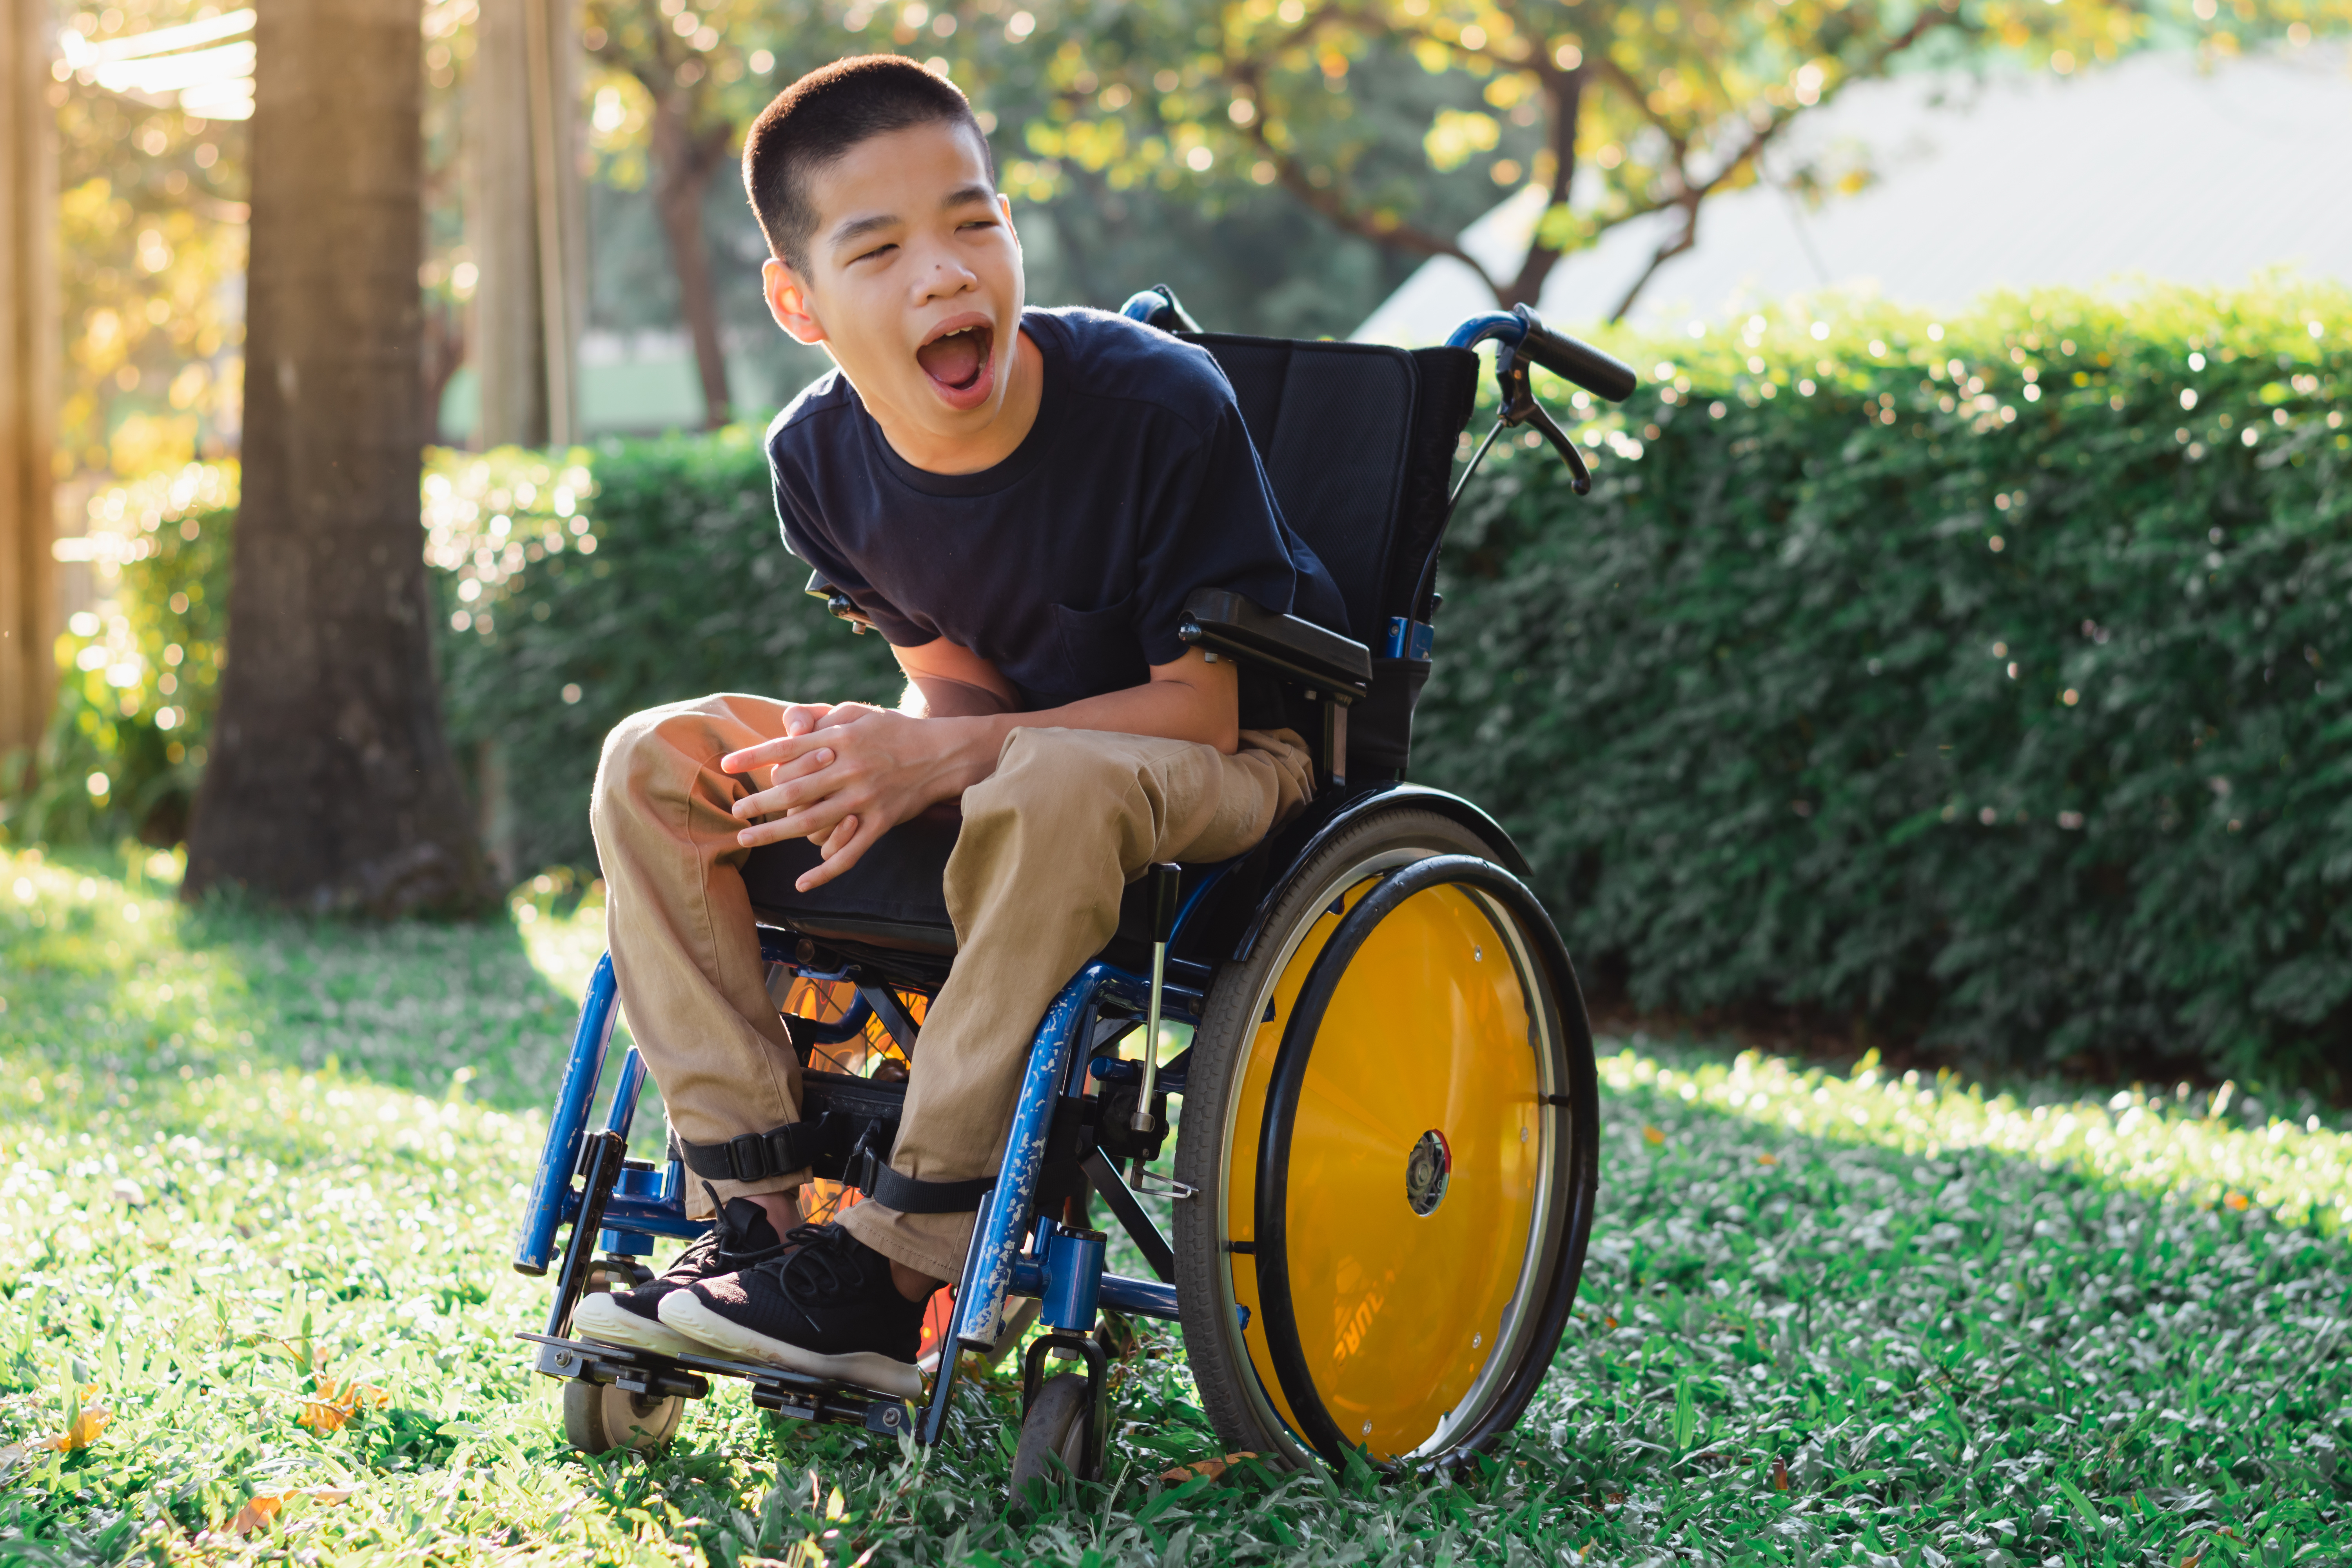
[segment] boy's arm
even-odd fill
[[[1210,744],[1229,754],[1239,745],[1237,668],[1228,659],[1211,663],[1198,648],[1151,670],[1148,683],[1034,712],[940,712],[983,698],[1011,705],[1011,685],[988,661],[941,638],[917,648],[894,648],[930,717],[853,704],[833,709],[813,728],[730,754],[719,764],[730,773],[772,766],[771,787],[738,801],[734,815],[749,823],[738,837],[746,847],[803,836],[818,841],[824,862],[799,879],[800,890],[810,890],[849,868],[887,828],[940,801],[953,799],[993,772],[1005,737],[1016,727],[1052,727],[1104,731]]]
[[[1012,685],[988,659],[941,637],[916,647],[892,647],[892,651],[908,680],[898,711],[918,718],[980,717],[1010,712],[1018,707],[1018,696]]]

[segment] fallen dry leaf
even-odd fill
[[[84,1406],[62,1434],[43,1441],[42,1445],[60,1452],[70,1453],[95,1444],[110,1418],[110,1412],[100,1406]]]
[[[1642,1135],[1645,1142],[1654,1146],[1662,1145],[1666,1140],[1666,1136],[1663,1131],[1653,1125],[1644,1125],[1642,1131]]]
[[[327,1506],[340,1505],[352,1494],[346,1489],[313,1488],[280,1492],[257,1493],[247,1501],[226,1528],[234,1533],[249,1533],[262,1527],[279,1514],[287,1500],[295,1497],[306,1497]]]
[[[1783,1461],[1776,1456],[1772,1463],[1771,1482],[1774,1489],[1783,1491],[1789,1490],[1790,1487],[1790,1478]]]
[[[1759,1163],[1767,1166],[1776,1166],[1780,1163],[1778,1156],[1769,1152],[1764,1152],[1758,1156]]]
[[[1234,1464],[1242,1460],[1258,1458],[1255,1451],[1241,1451],[1176,1467],[1161,1473],[1160,1480],[1173,1485],[1196,1478],[1213,1479],[1222,1475]]]
[[[316,1374],[317,1394],[303,1400],[297,1424],[323,1434],[341,1430],[359,1410],[383,1407],[391,1397],[385,1390],[355,1380],[341,1385],[323,1371]]]

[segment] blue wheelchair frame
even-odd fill
[[[982,1201],[934,1389],[918,1440],[936,1443],[943,1425],[957,1358],[949,1349],[990,1349],[1009,1296],[1038,1299],[1041,1322],[1063,1343],[1091,1332],[1100,1309],[1173,1321],[1179,1316],[1174,1285],[1108,1273],[1100,1237],[1066,1233],[1052,1219],[1031,1212],[1058,1101],[1081,1098],[1089,1071],[1118,1072],[1113,1061],[1092,1054],[1139,1025],[1152,1005],[1150,979],[1097,960],[1063,985],[1039,1026],[1024,1074],[1000,1178]],[[568,1223],[573,1229],[544,1334],[523,1336],[542,1345],[539,1370],[556,1376],[591,1375],[640,1392],[707,1394],[700,1377],[664,1379],[648,1356],[617,1347],[589,1347],[563,1336],[595,1250],[620,1258],[650,1254],[655,1237],[696,1238],[708,1227],[687,1217],[683,1163],[622,1164],[647,1070],[635,1045],[625,1053],[602,1131],[588,1131],[615,1018],[617,987],[609,953],[593,971],[513,1258],[518,1272],[541,1276],[554,1258],[556,1232]],[[902,1405],[777,1368],[686,1356],[672,1359],[687,1368],[747,1376],[761,1405],[807,1416],[856,1415],[874,1430],[895,1432],[908,1419]],[[1197,1023],[1205,988],[1163,976],[1159,1009],[1164,1021]],[[818,981],[842,976],[801,968],[785,932],[761,928],[762,959]],[[836,1044],[862,1026],[870,1011],[895,1012],[895,1002],[876,1010],[870,990],[848,1018],[814,1028]],[[1187,892],[1176,921],[1176,935],[1230,867],[1212,867]],[[1105,1198],[1131,1232],[1151,1224],[1123,1184]],[[1161,1075],[1160,1088],[1181,1093],[1182,1081]],[[1105,1020],[1106,1005],[1127,1016]]]
[[[656,1236],[690,1240],[707,1228],[687,1217],[685,1169],[673,1152],[662,1165],[625,1156],[647,1068],[634,1045],[624,1056],[602,1130],[588,1131],[615,1018],[616,978],[608,954],[592,974],[512,1261],[519,1273],[542,1276],[554,1259],[558,1229],[572,1226],[545,1332],[520,1336],[540,1345],[539,1372],[615,1384],[636,1394],[707,1396],[707,1372],[746,1378],[758,1405],[805,1418],[857,1420],[878,1433],[908,1430],[925,1445],[941,1437],[961,1350],[993,1347],[1008,1297],[1036,1298],[1048,1334],[1032,1346],[1024,1368],[1034,1388],[1042,1351],[1054,1346],[1086,1359],[1097,1403],[1091,1432],[1102,1432],[1103,1354],[1089,1337],[1100,1310],[1169,1321],[1179,1318],[1175,1285],[1108,1273],[1101,1234],[1066,1232],[1053,1218],[1032,1212],[1057,1110],[1082,1099],[1088,1074],[1113,1080],[1123,1069],[1094,1053],[1141,1025],[1147,1014],[1194,1025],[1205,1002],[1209,971],[1188,963],[1180,976],[1146,978],[1100,960],[1089,963],[1062,986],[1037,1028],[1024,1072],[1000,1176],[982,1199],[926,1411],[919,1424],[897,1398],[777,1368],[697,1356],[665,1357],[564,1337],[597,1250],[624,1258],[649,1255]],[[1580,493],[1591,483],[1581,455],[1528,393],[1528,364],[1539,363],[1614,399],[1631,392],[1633,372],[1579,342],[1549,332],[1527,307],[1471,318],[1447,338],[1454,348],[1496,341],[1501,416],[1451,491],[1455,500],[1501,429],[1527,423],[1544,434],[1571,466]],[[1098,1192],[1150,1258],[1166,1274],[1170,1247],[1112,1166],[1097,1158],[1087,1166]],[[898,1002],[881,986],[864,986],[853,1014],[834,1025],[796,1024],[802,1039],[840,1044],[877,1014],[903,1047],[911,1044]],[[814,981],[847,977],[803,967],[786,931],[761,928],[762,958]],[[1428,657],[1430,626],[1398,618],[1386,628],[1387,657]],[[1198,868],[1174,921],[1177,937],[1234,863]],[[1161,289],[1131,298],[1123,313],[1146,321],[1175,302]],[[1181,1077],[1159,1074],[1159,1089],[1181,1094]]]

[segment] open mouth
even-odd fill
[[[993,344],[993,328],[985,321],[973,321],[946,331],[923,343],[917,351],[916,360],[946,400],[959,406],[975,404],[986,392]]]

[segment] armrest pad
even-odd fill
[[[1351,703],[1369,689],[1371,674],[1370,652],[1364,645],[1297,616],[1273,613],[1244,595],[1226,590],[1202,589],[1186,600],[1185,619],[1178,633],[1185,642],[1256,664],[1331,692],[1343,705]]]

